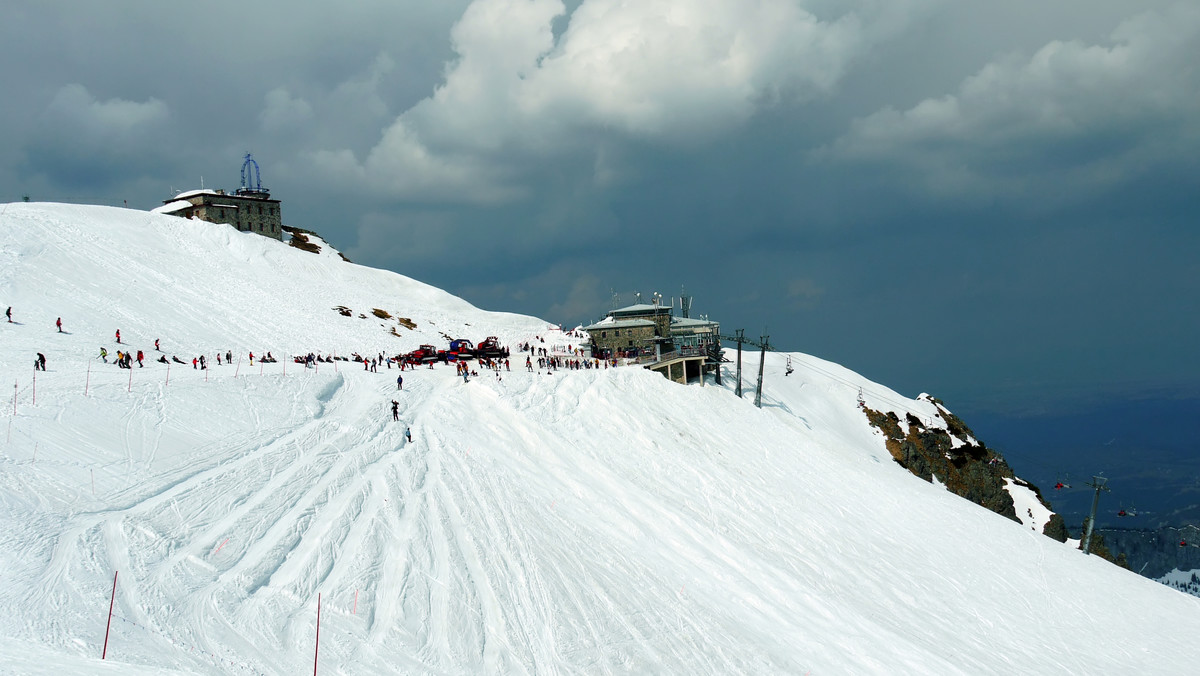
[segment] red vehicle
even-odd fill
[[[497,337],[493,336],[489,336],[478,344],[475,349],[475,355],[484,358],[507,358],[509,355],[509,350],[500,345]]]
[[[411,364],[415,364],[430,363],[438,361],[445,361],[445,352],[437,350],[436,346],[430,345],[422,345],[417,349],[410,352],[404,356],[405,361]]]
[[[449,350],[446,353],[448,360],[471,359],[475,354],[475,349],[471,341],[464,339],[457,339],[450,342]]]

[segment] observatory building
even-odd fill
[[[280,200],[270,198],[270,192],[262,187],[259,167],[250,154],[246,153],[241,171],[241,187],[232,194],[228,194],[223,190],[204,189],[185,191],[164,202],[162,206],[155,208],[153,212],[231,225],[240,231],[250,232],[282,240],[282,226]]]

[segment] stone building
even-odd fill
[[[673,307],[656,304],[637,304],[610,311],[604,319],[583,328],[590,336],[593,355],[604,358],[635,358],[648,369],[660,372],[673,381],[685,383],[694,378],[702,380],[703,373],[720,367],[720,324],[709,320],[672,316]]]
[[[243,232],[251,232],[276,239],[283,240],[280,200],[270,198],[270,193],[261,186],[257,164],[248,153],[242,166],[242,187],[231,195],[222,190],[201,189],[182,192],[155,209],[154,212],[210,222],[228,224]]]
[[[593,354],[606,354],[614,356],[634,356],[654,352],[656,344],[669,340],[671,317],[671,308],[659,305],[638,304],[610,311],[604,319],[583,329],[588,332],[593,344]]]

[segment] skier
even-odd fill
[[[402,390],[403,378],[401,374],[397,379],[397,386],[398,390]]]
[[[11,306],[9,306],[6,311],[6,316],[8,323],[13,323],[12,318],[12,310]]]
[[[144,368],[143,359],[144,361],[144,356],[143,351],[139,349],[137,352],[136,360],[139,364],[139,368]]]
[[[405,435],[408,442],[411,443],[412,439],[412,437],[410,428],[406,427]]]
[[[216,356],[217,357],[218,365],[222,365],[221,354],[218,352]]]
[[[200,368],[202,370],[206,370],[207,367],[205,355],[201,355],[199,358]]]
[[[117,329],[115,334],[115,338],[117,343],[120,344],[121,342],[119,329]]]
[[[398,405],[399,407],[398,401],[392,399],[392,406],[393,420],[398,422]]]
[[[254,356],[252,352],[249,353],[249,357],[250,365],[252,366],[254,362]]]
[[[198,368],[197,363],[198,365],[198,360],[194,357],[192,361],[193,366],[194,370]]]
[[[159,339],[156,338],[154,344],[155,350],[157,351],[161,351],[159,342],[160,343]]]
[[[99,353],[100,358],[102,358],[105,364],[106,363],[107,365],[107,349],[102,346],[100,349],[100,355]]]
[[[35,361],[35,370],[40,370],[44,372],[46,369],[46,359],[45,355],[39,352]]]
[[[227,351],[226,356],[226,363],[232,363],[232,355],[231,351]]]
[[[63,332],[62,328],[62,324],[61,317],[59,317],[56,321],[56,326],[59,333]]]

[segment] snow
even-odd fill
[[[178,194],[172,199],[177,200],[185,200],[191,197],[206,194],[217,195],[223,193],[210,189],[193,189],[195,190],[185,191]]]
[[[150,210],[151,213],[162,214],[171,214],[185,208],[196,206],[193,204],[185,200],[176,200]]]
[[[1168,572],[1158,579],[1159,582],[1170,585],[1170,584],[1185,585],[1193,582],[1193,578],[1195,578],[1200,571],[1194,570],[1183,571],[1177,568]]]
[[[451,336],[558,347],[579,341],[535,318],[487,311],[405,276],[346,263],[327,245],[316,255],[234,228],[132,210],[47,204],[0,204],[0,305],[13,305],[15,324],[0,323],[0,385],[16,384],[14,398],[1,402],[0,509],[0,662],[12,673],[299,673],[311,666],[321,596],[320,673],[832,674],[1187,673],[1199,657],[1200,601],[1064,546],[914,477],[895,463],[857,405],[859,390],[870,407],[937,421],[934,403],[909,399],[836,364],[805,354],[767,354],[763,409],[733,395],[733,363],[726,364],[724,386],[680,386],[639,367],[529,373],[515,351],[512,372],[484,372],[466,384],[447,367],[406,371],[402,392],[388,369],[373,374],[345,361],[306,370],[282,358],[290,353],[396,353]],[[154,356],[153,340],[181,358],[233,350],[236,364],[200,370],[152,362],[126,372],[94,359],[118,328],[128,346]],[[99,660],[113,575],[119,571],[107,661]],[[269,350],[281,361],[250,367],[246,353]],[[371,314],[374,307],[416,323],[413,331]],[[36,351],[47,355],[46,373],[29,368]],[[744,369],[756,374],[759,353],[746,352]],[[389,418],[392,399],[400,402],[401,422]]]
[[[1053,513],[1038,500],[1036,495],[1030,488],[1016,483],[1011,478],[1005,478],[1005,489],[1012,497],[1016,514],[1021,523],[1035,532],[1042,533]]]

